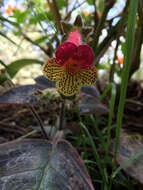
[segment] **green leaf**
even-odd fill
[[[42,66],[43,62],[42,61],[35,59],[19,59],[21,60],[17,60],[11,63],[7,66],[7,71],[9,74],[11,78],[13,78],[19,70],[28,65],[35,64],[41,64]]]
[[[125,50],[126,46],[125,48],[125,42],[120,42],[121,46],[122,53],[124,54]]]
[[[50,11],[46,12],[39,12],[41,13],[36,12],[36,14],[35,14],[31,16],[30,16],[29,20],[29,24],[35,24],[39,22],[40,21],[46,21],[51,20],[49,21],[53,20],[53,18]]]
[[[109,69],[109,66],[104,64],[100,64],[96,66],[98,70],[102,70]]]
[[[39,12],[41,13],[36,13],[35,18],[39,21],[43,21],[47,19],[46,16],[47,13],[43,12]]]
[[[46,16],[49,20],[53,20],[53,17],[50,11],[49,10],[46,14]]]
[[[126,97],[127,88],[129,76],[130,67],[131,63],[132,52],[134,43],[135,36],[135,32],[136,16],[138,5],[138,0],[135,1],[133,0],[132,1],[128,1],[130,2],[129,6],[128,15],[127,25],[126,40],[124,56],[124,60],[122,76],[122,80],[120,89],[121,89],[119,102],[117,114],[117,122],[115,142],[114,155],[114,169],[116,166],[116,161],[117,153],[119,142],[119,140],[121,129],[123,118],[124,109]]]
[[[103,10],[104,2],[104,0],[101,0],[98,6],[99,13],[100,12],[104,11]]]
[[[93,0],[87,0],[87,1],[89,5],[93,5]]]
[[[67,2],[64,0],[59,0],[57,1],[58,5],[58,8],[61,9],[66,6]]]
[[[14,17],[16,19],[17,23],[22,24],[20,23],[24,23],[27,18],[28,14],[29,14],[29,10],[23,11],[25,12],[21,12],[18,10],[14,10],[13,13],[12,17]]]
[[[116,92],[117,94],[116,89],[116,85],[114,83],[110,83],[112,87],[110,88],[112,88],[111,91],[111,97],[109,103],[109,109],[110,107],[109,111],[110,109],[108,119],[107,132],[107,136],[106,151],[106,155],[110,154],[109,153],[110,148],[109,148],[110,146],[111,132],[112,121],[114,113],[115,102],[116,98]]]
[[[41,64],[42,66],[43,62],[42,61],[35,59],[19,59],[21,60],[17,60],[13,62],[12,62],[7,66],[5,68],[11,78],[12,78],[16,75],[19,70],[28,65],[33,64]],[[0,74],[0,84],[1,84],[5,81],[7,80],[7,75],[6,77],[5,73],[1,73],[3,74]]]
[[[11,21],[4,17],[0,15],[0,20],[4,22],[7,22],[12,25],[16,27],[19,27],[19,24],[15,22]]]
[[[128,159],[125,161],[113,172],[111,177],[114,178],[115,178],[115,177],[120,171],[121,170],[125,167],[130,163],[137,159],[138,157],[139,159],[139,155],[140,157],[143,153],[143,151],[139,152],[138,152],[133,155]]]
[[[29,22],[29,24],[34,24],[38,23],[38,21],[36,17],[30,17]]]
[[[19,36],[21,35],[21,31],[19,30],[15,30],[17,31],[13,31],[14,35]]]
[[[112,88],[112,83],[109,83],[104,90],[101,96],[100,95],[99,101],[102,102],[104,98],[107,94]]]
[[[50,35],[46,35],[44,36],[43,36],[35,40],[34,43],[39,44],[43,42],[45,42],[45,40],[47,40],[49,36]]]

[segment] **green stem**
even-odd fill
[[[114,52],[113,64],[112,64],[110,69],[109,80],[110,82],[114,82],[114,78],[115,68],[115,64],[117,63],[115,63],[117,56],[117,52],[119,44],[119,36],[117,36],[117,42]]]
[[[110,91],[112,87],[112,83],[109,83],[104,90],[99,99],[100,102],[102,102],[105,97],[109,91]]]
[[[104,169],[101,163],[100,158],[95,145],[91,135],[90,134],[86,126],[81,122],[80,121],[80,126],[84,129],[89,138],[90,143],[93,149],[93,154],[95,157],[97,164],[98,167],[101,175],[102,176],[104,185],[108,184],[107,183],[106,177],[104,171]]]
[[[121,129],[122,122],[123,118],[123,114],[125,102],[127,88],[129,75],[131,59],[132,52],[133,48],[134,40],[135,27],[136,19],[136,15],[138,3],[138,0],[130,0],[128,16],[127,28],[126,39],[126,50],[124,53],[124,64],[122,76],[121,90],[119,103],[117,117],[116,135],[115,139],[114,156],[114,161],[113,166],[115,169],[116,163],[117,152],[118,148],[119,140]]]
[[[95,50],[98,44],[100,34],[106,19],[107,14],[109,10],[105,7],[105,10],[104,8],[103,13],[100,21],[99,22],[95,32],[95,35],[93,45],[93,46]]]
[[[109,104],[109,109],[110,107],[109,111],[110,109],[108,122],[107,131],[107,137],[106,152],[106,156],[108,156],[109,152],[110,141],[111,133],[111,128],[112,120],[114,113],[114,108],[116,96],[116,85],[114,83],[110,83],[112,84],[111,97]]]

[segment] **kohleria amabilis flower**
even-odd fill
[[[50,80],[52,81],[56,81],[56,87],[61,94],[65,96],[72,96],[79,92],[81,86],[87,86],[91,85],[95,83],[97,78],[97,72],[96,67],[92,65],[94,58],[94,54],[91,48],[87,45],[81,44],[81,35],[78,30],[75,30],[69,34],[69,36],[68,41],[61,44],[57,49],[55,55],[55,57],[53,58],[48,59],[46,63],[43,66],[43,72],[46,77]]]

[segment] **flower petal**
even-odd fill
[[[63,72],[63,70],[62,70],[60,65],[55,58],[50,58],[50,60],[49,58],[45,64],[44,64],[42,69],[43,73],[48,79],[52,81],[57,81],[55,80],[59,79]]]
[[[76,94],[80,89],[80,81],[77,74],[73,74],[75,75],[68,73],[65,72],[60,79],[60,81],[59,79],[56,83],[56,86],[59,92],[65,96],[72,96]]]
[[[69,33],[68,40],[68,42],[71,42],[78,46],[80,45],[82,41],[82,37],[79,31],[79,30],[76,29],[74,30],[73,31]]]
[[[65,42],[63,43],[59,46],[58,47],[56,51],[56,58],[61,61],[61,65],[62,64],[67,60],[73,56],[77,51],[77,47],[74,43],[70,42]]]
[[[81,81],[81,85],[84,86],[89,86],[95,83],[97,79],[97,70],[95,66],[92,66],[87,69],[85,69],[78,73],[79,77]]]
[[[94,54],[92,48],[90,46],[86,45],[82,45],[78,46],[78,48],[77,53],[79,61],[81,61],[81,66],[85,67],[89,67],[93,62],[94,58]]]

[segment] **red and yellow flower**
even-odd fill
[[[96,67],[92,65],[94,58],[94,54],[91,48],[87,45],[81,44],[81,36],[78,30],[74,30],[74,31],[70,33],[69,37],[67,42],[62,43],[57,49],[55,55],[55,57],[53,58],[48,59],[46,63],[43,66],[43,73],[48,79],[52,81],[56,81],[56,87],[61,94],[65,96],[72,96],[79,92],[81,86],[87,86],[91,85],[95,83],[97,79],[97,72]]]

